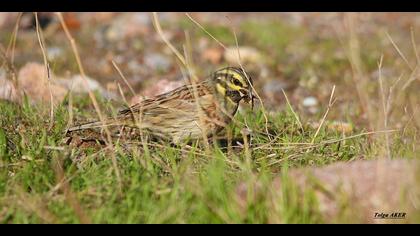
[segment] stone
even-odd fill
[[[260,64],[262,60],[262,57],[260,53],[257,49],[250,47],[239,47],[239,51],[240,55],[241,63],[246,64]],[[229,47],[225,50],[224,55],[224,59],[230,64],[235,65],[233,64],[238,64],[238,49],[235,45],[235,47]]]
[[[18,83],[20,92],[24,93],[29,97],[31,102],[49,103],[51,100],[50,91],[53,98],[54,104],[61,102],[67,94],[67,89],[60,85],[53,83],[56,77],[51,71],[51,79],[50,84],[48,81],[46,69],[44,65],[37,63],[32,62],[28,63],[19,70],[18,77]]]
[[[8,100],[13,102],[17,102],[19,99],[18,91],[16,88],[14,83],[6,78],[6,73],[4,70],[0,69],[0,99]]]

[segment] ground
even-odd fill
[[[51,14],[51,23],[42,29],[41,36],[50,67],[50,85],[45,74],[44,58],[35,28],[30,28],[32,14],[23,15],[17,37],[13,35],[18,14],[2,13],[0,19],[0,47],[16,70],[19,87],[14,90],[11,75],[5,62],[0,70],[0,128],[0,223],[237,223],[416,222],[420,221],[418,181],[419,133],[420,122],[418,90],[420,86],[418,65],[420,61],[417,50],[420,20],[420,14],[380,13],[196,13],[188,15],[180,13],[159,13],[158,17],[164,35],[185,57],[184,48],[193,63],[196,74],[201,78],[219,68],[237,63],[237,50],[241,53],[241,61],[254,80],[260,98],[254,110],[244,104],[225,133],[231,133],[236,141],[230,146],[215,143],[206,149],[199,143],[183,146],[155,143],[138,143],[128,148],[119,144],[100,149],[93,147],[75,148],[64,144],[65,130],[70,124],[98,118],[91,98],[82,86],[74,86],[70,93],[68,81],[76,81],[83,72],[76,61],[75,53],[55,14]],[[103,114],[112,115],[124,106],[174,88],[184,83],[184,72],[180,62],[153,26],[153,15],[148,13],[66,13],[64,17],[81,58],[81,64],[95,91],[94,96]],[[407,212],[407,218],[391,221],[373,219],[374,213]],[[51,106],[49,86],[53,88],[53,110]],[[126,82],[121,77],[113,62],[123,74]],[[378,198],[390,204],[378,204]],[[250,143],[243,142],[244,134]]]

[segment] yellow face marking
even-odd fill
[[[217,83],[216,86],[217,91],[224,96],[225,96],[226,92],[226,89],[219,83]]]
[[[225,69],[220,72],[222,73],[228,74],[230,75],[235,79],[239,80],[244,88],[246,86],[246,82],[242,76],[242,75],[237,72],[234,71],[229,69]]]
[[[231,82],[227,82],[227,85],[232,89],[238,91],[241,89],[242,89],[242,87],[237,85],[232,84]]]
[[[226,95],[226,89],[219,83],[217,83],[216,86],[217,91],[222,95],[225,96],[225,100],[226,99],[231,103],[235,105],[237,104],[229,97],[224,95]]]

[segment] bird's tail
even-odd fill
[[[116,125],[115,121],[109,120],[107,120],[103,122],[101,121],[95,121],[71,127],[66,130],[66,133],[83,130],[89,129],[102,128],[109,126],[111,126]]]

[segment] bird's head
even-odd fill
[[[252,103],[253,107],[253,101],[254,97],[252,84],[253,84],[251,77],[248,76],[247,73],[242,70],[242,68],[234,67],[226,67],[215,72],[213,76],[216,82],[216,88],[217,92],[223,96],[228,100],[236,104],[238,104],[242,99],[248,103]]]

